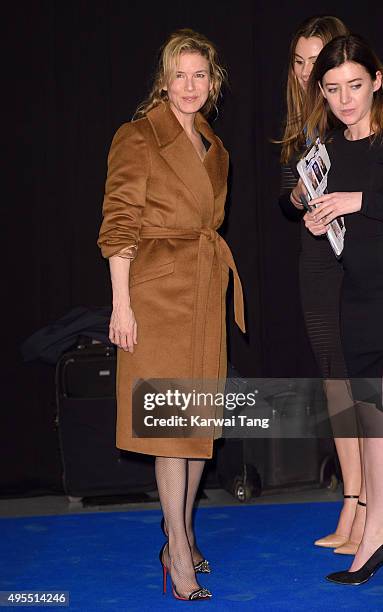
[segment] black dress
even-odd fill
[[[341,300],[341,333],[343,349],[350,378],[369,377],[382,378],[383,370],[383,143],[381,139],[372,142],[369,137],[354,141],[346,140],[343,129],[333,133],[332,138],[326,145],[331,161],[331,166],[328,179],[328,191],[363,191],[361,212],[345,215],[346,234],[342,260],[344,272]],[[352,385],[355,399],[366,399],[362,383]],[[376,381],[376,391],[381,397],[381,382]]]
[[[315,237],[306,228],[302,220],[301,225],[301,248],[299,266],[301,301],[307,331],[311,346],[322,377],[326,379],[333,378],[343,379],[347,378],[340,335],[340,294],[343,275],[342,266],[336,258],[326,236]],[[297,182],[297,177],[295,173],[295,164],[282,166],[281,194],[278,202],[286,215],[291,219],[301,219],[304,213],[295,208],[290,199],[290,194]]]

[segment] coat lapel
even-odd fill
[[[213,188],[214,196],[217,197],[226,186],[228,169],[228,154],[221,141],[215,134],[207,121],[199,112],[196,118],[196,126],[199,132],[209,141],[211,146],[204,160],[204,166],[209,176]]]
[[[203,164],[178,120],[168,105],[164,103],[151,110],[147,115],[157,141],[160,150],[160,154],[170,167],[193,195],[200,209],[202,220],[202,225],[210,225],[214,211],[214,197],[222,188],[226,180],[227,160],[227,154],[220,142],[215,136],[209,125],[199,113],[196,118],[196,127],[211,144]]]

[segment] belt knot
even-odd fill
[[[219,236],[217,232],[214,230],[210,228],[201,228],[201,229],[200,233],[210,241],[212,242],[216,242]]]

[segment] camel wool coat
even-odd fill
[[[233,272],[236,322],[244,332],[242,289],[229,247],[216,231],[223,221],[227,187],[228,155],[220,140],[200,113],[195,116],[195,127],[210,145],[202,162],[183,128],[167,103],[161,103],[138,120],[122,125],[114,136],[108,159],[108,171],[103,208],[103,219],[98,242],[104,257],[108,258],[133,245],[138,245],[137,254],[130,266],[130,296],[138,327],[138,343],[131,354],[118,348],[117,375],[117,446],[122,449],[158,456],[201,458],[211,458],[213,441],[217,434],[213,427],[207,437],[171,438],[136,438],[132,429],[132,392],[135,380],[159,378],[186,379],[221,379],[226,377],[225,296],[230,268]]]

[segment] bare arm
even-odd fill
[[[110,271],[113,296],[113,309],[109,329],[109,340],[124,350],[133,353],[134,345],[137,344],[137,325],[134,313],[131,307],[130,299],[129,284],[130,265],[131,259],[122,257],[116,255],[109,258]]]

